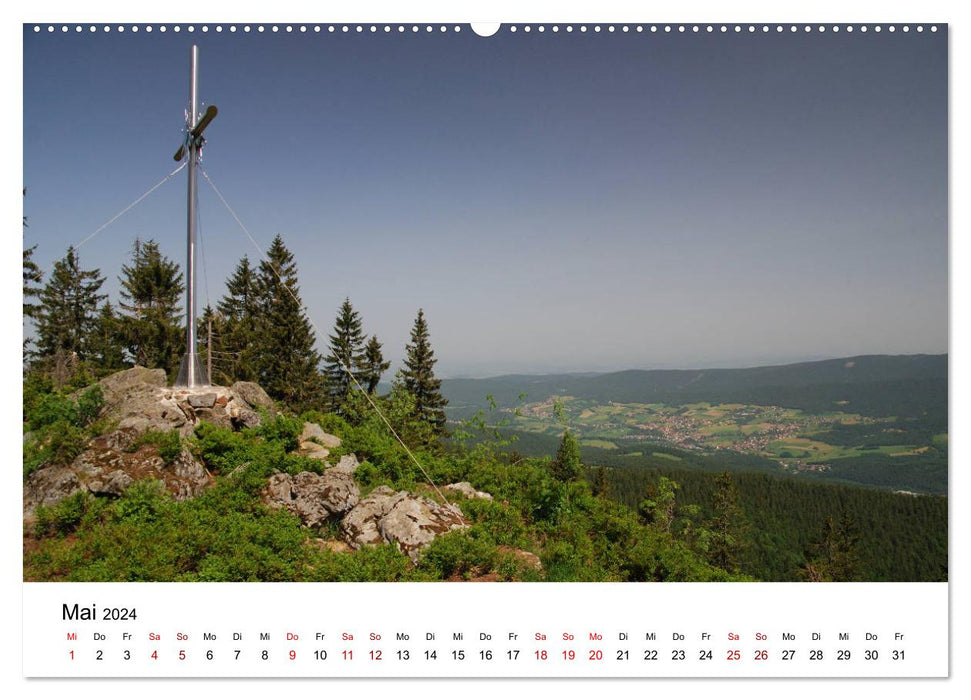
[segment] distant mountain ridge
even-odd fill
[[[701,401],[774,405],[819,412],[842,410],[870,415],[932,420],[947,425],[948,354],[921,355],[867,355],[791,364],[737,369],[658,370],[629,370],[593,375],[507,375],[485,379],[444,379],[441,390],[449,400],[449,417],[456,419],[467,417],[486,404],[485,397],[491,394],[501,408],[519,405],[519,395],[525,393],[527,402],[541,401],[559,395],[604,402],[653,403],[679,404]]]

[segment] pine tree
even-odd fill
[[[271,397],[286,404],[298,412],[319,407],[323,397],[322,382],[320,372],[321,357],[315,348],[316,340],[312,326],[304,311],[300,299],[296,265],[292,254],[285,246],[281,236],[277,235],[260,265],[256,279],[255,292],[259,302],[258,324],[252,340],[255,377]]]
[[[423,310],[419,309],[411,334],[411,343],[406,346],[405,366],[401,373],[404,386],[415,399],[416,416],[433,424],[436,434],[444,434],[446,419],[444,409],[448,402],[440,392],[441,380],[436,378],[433,370],[436,360],[430,345],[428,327],[424,317]]]
[[[716,480],[716,488],[713,500],[714,519],[708,524],[711,535],[708,552],[710,562],[716,566],[730,572],[737,573],[739,569],[739,560],[745,548],[748,523],[740,501],[739,493],[731,473],[725,470]]]
[[[72,357],[82,361],[86,358],[90,336],[95,326],[98,305],[107,296],[98,292],[105,280],[98,269],[82,270],[75,249],[70,246],[64,258],[55,263],[49,279],[40,294],[40,304],[36,314],[37,356],[41,358],[57,358]]]
[[[571,431],[565,430],[555,457],[550,465],[553,476],[560,481],[574,481],[583,473],[579,443]]]
[[[363,362],[361,366],[361,380],[369,394],[375,394],[377,387],[384,372],[388,370],[391,365],[391,361],[385,361],[382,352],[382,345],[374,334],[365,346]]]
[[[153,240],[142,242],[136,239],[132,253],[131,264],[122,266],[122,274],[119,278],[122,313],[119,317],[120,332],[131,361],[142,366],[163,368],[171,375],[178,371],[185,348],[185,330],[181,323],[182,308],[181,301],[184,291],[183,276],[178,265],[163,255]]]
[[[248,381],[256,378],[256,360],[252,340],[256,335],[260,320],[260,300],[258,296],[256,271],[251,267],[248,257],[244,255],[226,284],[228,293],[218,302],[217,312],[213,314],[214,336],[211,349],[214,354],[214,373],[217,365],[228,379]]]
[[[324,373],[327,386],[329,410],[339,414],[343,414],[343,406],[353,383],[346,370],[357,372],[365,366],[366,358],[361,319],[346,297],[339,309],[333,332],[329,337],[330,343],[329,352],[325,359]],[[361,381],[365,380],[365,372],[361,372]]]

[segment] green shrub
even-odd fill
[[[91,495],[84,492],[78,491],[50,507],[38,506],[35,511],[37,520],[35,528],[36,535],[40,537],[49,534],[66,534],[72,531],[78,526],[89,507],[95,500]]]
[[[281,414],[272,419],[264,419],[260,426],[254,432],[268,441],[276,441],[281,443],[287,452],[295,450],[300,446],[298,440],[303,428],[303,421],[297,417],[288,417]]]
[[[306,576],[308,580],[321,581],[366,582],[387,582],[409,580],[432,580],[414,570],[408,557],[391,544],[384,544],[375,546],[366,546],[357,551],[346,553],[337,553],[327,550],[317,550],[313,552]]]
[[[496,545],[483,530],[468,529],[449,532],[438,536],[432,542],[422,553],[419,567],[438,580],[442,580],[454,577],[469,578],[486,574],[492,570],[498,559],[498,551]]]
[[[121,498],[116,501],[112,509],[115,518],[120,521],[129,520],[138,523],[146,523],[153,522],[170,509],[173,502],[161,481],[149,479],[134,482],[125,491]]]
[[[67,424],[77,428],[85,428],[96,420],[104,405],[103,393],[100,386],[95,385],[82,393],[76,401],[68,396],[56,393],[43,394],[38,397],[29,411],[25,415],[25,422],[28,428],[33,431],[58,424]]]
[[[152,430],[144,433],[135,440],[127,451],[134,452],[143,445],[151,445],[156,447],[165,464],[170,465],[181,455],[182,447],[180,432],[177,430],[163,431]]]

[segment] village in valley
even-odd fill
[[[872,425],[877,432],[889,434],[894,431],[892,419],[871,417],[840,411],[818,414],[776,406],[701,402],[678,405],[609,402],[604,403],[567,396],[558,396],[505,411],[512,429],[529,432],[552,433],[566,425],[578,434],[582,445],[632,455],[646,443],[692,452],[710,453],[724,450],[769,458],[776,461],[783,470],[795,472],[824,472],[830,469],[829,460],[858,456],[861,452],[878,450],[889,456],[918,454],[928,448],[917,445],[840,446],[828,444],[813,437],[837,427],[852,425]]]

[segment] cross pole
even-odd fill
[[[198,46],[192,45],[190,56],[190,96],[185,141],[173,157],[177,162],[188,157],[187,232],[186,300],[186,350],[175,386],[190,388],[209,386],[208,373],[203,370],[197,354],[196,331],[196,291],[195,258],[197,167],[199,153],[204,143],[203,132],[219,111],[211,104],[200,118],[198,111],[197,86]]]

